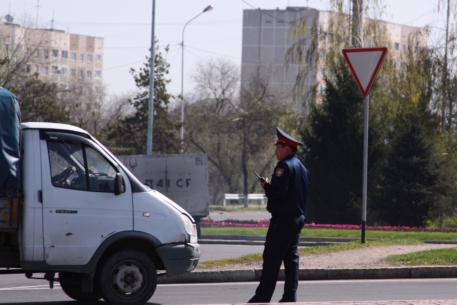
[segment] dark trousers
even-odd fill
[[[283,297],[280,301],[287,302],[296,302],[296,292],[298,285],[299,259],[298,250],[298,246],[301,230],[304,227],[305,217],[302,215],[289,216],[275,215],[271,219],[266,238],[265,246],[263,254],[263,267],[259,285],[256,290],[255,294],[248,303],[255,303],[270,302],[275,289],[277,279],[282,262],[284,262],[285,274],[285,281]]]

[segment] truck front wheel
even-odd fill
[[[106,260],[101,269],[100,276],[100,289],[103,296],[104,300],[110,304],[129,305],[140,304],[144,304],[151,298],[155,291],[157,284],[157,275],[155,266],[151,259],[143,253],[135,250],[122,250],[113,254]]]
[[[60,285],[65,294],[74,300],[87,302],[100,300],[102,297],[101,293],[94,287],[93,292],[89,293],[83,292],[81,291],[83,276],[83,274],[74,273],[68,272],[59,272],[59,279]]]

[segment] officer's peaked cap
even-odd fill
[[[294,147],[303,146],[303,143],[300,142],[295,139],[291,136],[286,133],[278,127],[276,128],[277,132],[277,136],[278,138],[275,144],[275,145],[280,144],[285,144]]]

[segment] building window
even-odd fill
[[[39,73],[39,66],[37,65],[35,65],[35,73]]]
[[[101,77],[102,73],[101,75],[101,70],[96,70],[95,73],[95,78],[101,78]]]
[[[27,52],[26,52],[29,57],[32,53],[32,50],[29,46],[27,49]]]
[[[84,62],[84,54],[80,54],[80,62]]]
[[[63,75],[67,75],[68,68],[66,67],[62,67],[61,70],[61,74]]]
[[[88,79],[92,79],[92,71],[86,71],[87,80]]]
[[[395,50],[398,51],[399,49],[399,43],[395,43]]]
[[[68,58],[68,51],[62,50],[61,53],[61,58]]]
[[[101,62],[102,60],[102,55],[98,54],[96,56],[96,62]]]
[[[101,87],[97,86],[95,88],[95,92],[98,94],[102,93],[101,92]]]
[[[76,77],[76,69],[71,69],[71,75],[72,77]]]
[[[402,47],[402,53],[406,53],[406,45],[403,44]]]
[[[17,47],[17,51],[18,53],[22,53],[23,49],[21,44],[18,44]]]
[[[51,72],[54,74],[58,74],[59,73],[58,66],[51,66]]]
[[[34,53],[35,53],[35,57],[39,57],[40,55],[39,49],[36,49]]]
[[[74,53],[71,53],[70,61],[71,60],[72,61],[76,61],[76,55],[78,54]]]
[[[87,61],[88,63],[92,63],[92,60],[93,56],[89,54],[87,56]]]
[[[48,67],[43,67],[43,74],[47,75],[49,72],[49,71]]]
[[[47,58],[49,57],[49,50],[48,49],[44,49],[43,52],[44,57]]]
[[[81,70],[80,69],[79,78],[84,78],[84,72],[85,71]]]
[[[54,57],[58,57],[59,55],[59,50],[55,49],[53,49],[52,52]]]

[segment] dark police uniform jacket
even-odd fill
[[[264,185],[266,197],[268,198],[267,209],[273,216],[280,215],[304,215],[306,206],[308,186],[310,179],[308,171],[295,154],[291,154],[283,160],[278,162],[274,170],[272,177],[271,182]]]

